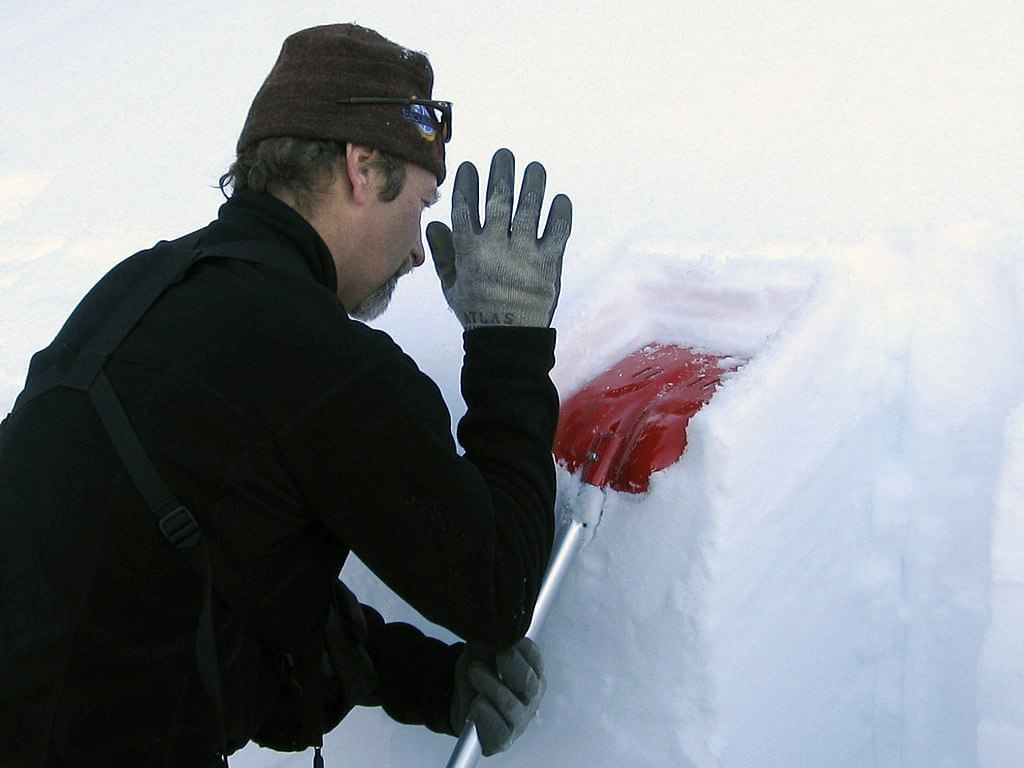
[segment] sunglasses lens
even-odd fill
[[[435,107],[433,111],[437,123],[439,128],[439,132],[443,142],[446,143],[450,141],[451,135],[451,112],[450,107]]]

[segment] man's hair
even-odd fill
[[[228,186],[234,191],[246,189],[262,193],[286,192],[293,198],[300,212],[308,216],[315,210],[318,196],[323,195],[333,178],[334,171],[345,163],[346,143],[326,140],[313,140],[289,137],[280,137],[262,140],[244,149],[219,181],[219,187],[226,196]],[[380,151],[369,163],[384,174],[384,184],[379,194],[379,199],[386,202],[396,199],[404,187],[406,175],[405,161]]]

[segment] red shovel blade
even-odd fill
[[[725,358],[671,345],[650,344],[628,356],[591,381],[562,405],[554,445],[555,459],[572,473],[583,468],[583,481],[593,485],[633,493],[646,492],[651,473],[668,467],[680,458],[686,445],[686,427],[690,418],[710,400],[723,374],[737,369],[739,363],[733,358],[727,363]]]

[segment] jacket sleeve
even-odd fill
[[[385,623],[382,617],[373,608],[363,605],[363,610],[367,620],[369,635],[367,646],[374,665],[378,683],[374,692],[377,702],[392,719],[405,724],[423,725],[435,732],[456,736],[450,721],[450,711],[454,688],[454,674],[455,666],[464,644],[458,643],[451,645],[425,635],[415,627],[401,622]]]
[[[352,344],[350,364],[336,384],[313,402],[277,436],[287,467],[313,511],[385,583],[425,617],[473,643],[494,647],[510,644],[525,634],[552,546],[555,481],[551,450],[558,412],[557,394],[547,375],[553,365],[554,332],[546,328],[484,328],[466,332],[462,387],[468,410],[457,431],[466,453],[460,455],[451,437],[450,415],[437,388],[385,335],[373,332]]]

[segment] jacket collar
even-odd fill
[[[268,194],[242,190],[236,192],[219,208],[217,220],[211,223],[201,237],[200,245],[212,245],[236,241],[276,242],[290,246],[295,252],[295,257],[307,267],[313,279],[336,293],[337,289],[337,277],[334,262],[327,245],[305,218],[285,203]]]

